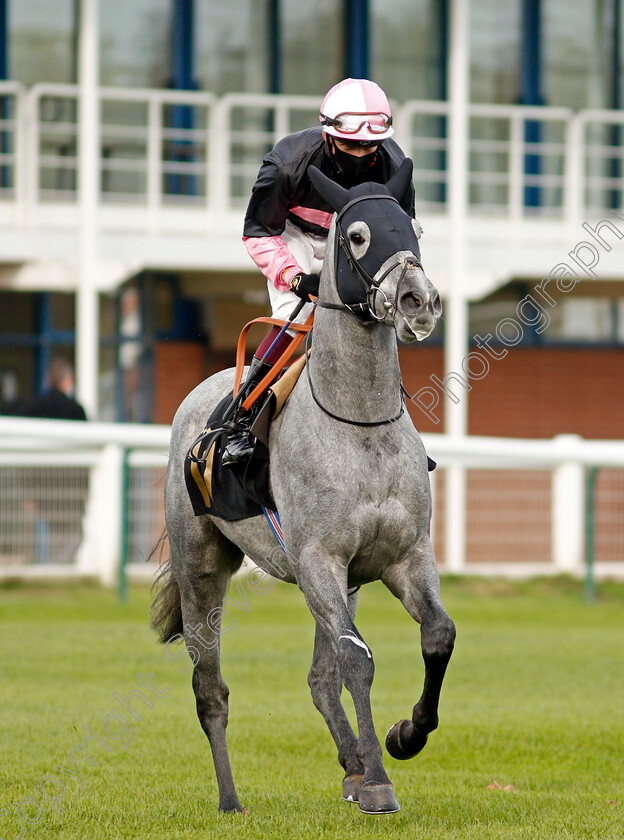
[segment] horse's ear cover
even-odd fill
[[[314,187],[321,196],[325,199],[335,212],[339,212],[345,206],[348,201],[349,192],[344,188],[326,176],[316,167],[312,165],[308,168],[308,173],[311,181]]]
[[[387,181],[385,186],[389,191],[391,195],[401,203],[407,195],[411,187],[413,170],[413,161],[409,158],[405,158],[396,173]]]

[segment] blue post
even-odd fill
[[[8,0],[0,0],[0,79],[4,80],[8,78],[9,71],[8,66],[8,39],[7,10]],[[0,169],[0,187],[5,188],[10,187],[12,183],[11,171],[9,167],[3,165]],[[0,134],[0,151],[3,155],[10,151],[10,139],[8,133],[4,131]],[[10,110],[9,99],[2,98],[0,101],[0,119],[5,120],[10,117]]]
[[[35,377],[36,393],[41,394],[45,388],[51,357],[52,331],[51,294],[47,292],[35,293],[35,330],[37,337],[37,341]]]
[[[175,90],[197,90],[197,85],[194,74],[195,55],[193,34],[194,12],[194,0],[174,0],[173,7],[171,61],[171,87]],[[195,176],[191,174],[172,173],[167,178],[165,190],[170,194],[193,195],[197,193],[197,185]],[[171,129],[191,130],[195,124],[194,108],[186,105],[175,105],[170,108],[168,124]],[[191,141],[176,139],[171,142],[169,149],[165,149],[166,160],[190,163],[194,158],[193,146]]]
[[[520,78],[520,104],[531,105],[544,105],[544,99],[542,92],[542,54],[541,21],[541,0],[522,0],[522,48]],[[525,155],[525,175],[530,176],[540,175],[542,169],[541,156],[532,150]],[[541,188],[536,185],[526,185],[524,192],[524,202],[526,207],[539,207],[542,202]],[[525,125],[525,143],[540,144],[542,137],[542,125],[536,121],[528,121]]]
[[[612,18],[613,24],[611,54],[611,93],[609,107],[619,111],[622,107],[622,87],[621,83],[622,67],[622,60],[621,47],[623,35],[622,30],[622,19],[621,0],[612,0]],[[615,151],[621,152],[623,144],[623,134],[621,125],[612,125],[610,132],[610,142]],[[621,157],[614,156],[611,160],[610,177],[620,183],[623,173],[623,162]],[[619,209],[621,205],[622,190],[618,188],[612,188],[609,203],[613,209]]]
[[[4,80],[8,78],[8,37],[7,14],[8,0],[0,0],[0,79]]]
[[[269,52],[268,56],[269,82],[269,92],[277,94],[282,92],[282,54],[281,31],[281,13],[280,0],[268,0],[268,36]]]
[[[368,0],[346,0],[345,7],[345,25],[344,29],[345,45],[345,76],[355,78],[368,78],[369,70],[369,5]]]
[[[193,32],[194,0],[174,0],[173,9],[172,36],[172,85],[173,89],[192,90],[196,88],[194,77],[194,51]]]
[[[449,0],[439,0],[433,7],[437,7],[437,36],[439,47],[439,74],[438,99],[446,102],[448,95],[448,72],[449,50]],[[448,135],[447,119],[445,115],[438,118],[440,139],[447,139]],[[446,180],[441,180],[439,184],[438,200],[442,205],[446,204],[447,198],[447,187]],[[440,172],[447,172],[447,150],[442,148],[438,155]]]

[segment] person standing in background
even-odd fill
[[[22,496],[22,520],[31,522],[30,533],[24,541],[30,543],[33,556],[31,562],[66,564],[72,563],[82,540],[84,515],[88,492],[88,468],[81,467],[72,469],[21,469],[19,473],[23,486],[15,491]],[[24,409],[22,416],[46,419],[87,421],[85,409],[74,398],[74,372],[72,364],[64,358],[56,357],[51,362],[47,379],[48,389]]]
[[[65,359],[58,357],[52,360],[48,377],[49,386],[47,390],[24,409],[23,416],[51,419],[78,420],[87,420],[84,408],[74,399],[74,372],[71,363]]]

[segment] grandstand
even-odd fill
[[[624,336],[624,135],[621,0],[571,5],[562,0],[391,0],[305,2],[238,0],[234,10],[212,0],[106,0],[0,0],[0,545],[0,573],[11,574],[85,573],[112,582],[123,557],[136,569],[162,528],[161,475],[167,448],[167,426],[184,394],[208,374],[231,363],[239,328],[268,309],[265,285],[240,243],[244,209],[263,154],[284,134],[316,124],[320,98],[343,75],[375,77],[392,99],[397,139],[413,162],[425,268],[443,296],[446,317],[426,344],[400,350],[411,415],[441,467],[434,473],[436,546],[443,569],[511,573],[581,571],[588,555],[600,574],[621,574],[624,561],[624,477],[621,448],[624,393],[620,385]],[[90,428],[69,436],[56,425],[25,424],[14,417],[41,390],[53,355],[60,353],[76,360],[78,398],[87,410]],[[492,439],[472,450],[472,437]],[[101,521],[100,498],[111,508]],[[154,439],[136,431],[149,426]]]

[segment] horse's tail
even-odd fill
[[[179,588],[172,571],[168,558],[161,566],[157,577],[152,588],[155,593],[151,607],[151,617],[150,624],[157,634],[159,641],[164,644],[176,635],[181,636],[183,632],[183,623],[181,605],[181,598]],[[161,551],[167,539],[166,528],[149,556],[153,557],[156,552]]]

